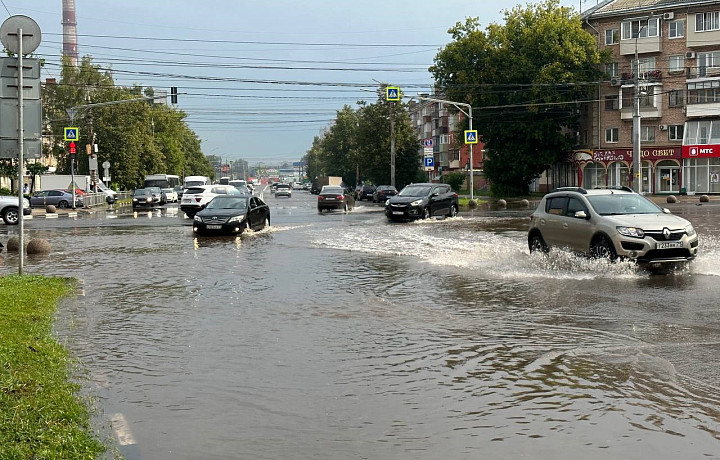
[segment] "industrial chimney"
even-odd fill
[[[62,0],[63,16],[63,54],[69,57],[72,65],[76,67],[78,62],[77,43],[76,15],[75,6],[75,0]]]

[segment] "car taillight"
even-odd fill
[[[195,197],[196,202],[200,202],[202,199],[202,197]]]
[[[344,200],[345,197],[342,195],[340,195],[336,198],[339,200]]]

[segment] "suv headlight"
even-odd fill
[[[416,200],[410,203],[411,206],[420,206],[422,204],[423,200],[421,199],[417,200]]]
[[[390,201],[388,198],[385,202],[385,206],[389,206],[390,202]]]
[[[685,232],[686,230],[687,235],[691,237],[696,235],[696,231],[692,225],[693,224],[689,224],[689,225],[685,227]]]
[[[241,222],[242,222],[243,219],[244,221],[245,215],[239,215],[233,217],[228,220],[228,223]]]
[[[642,229],[634,227],[617,226],[616,228],[619,233],[625,236],[639,238],[644,238],[644,232]]]
[[[202,217],[197,215],[195,215],[193,220],[197,222],[202,222]]]

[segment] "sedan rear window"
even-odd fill
[[[190,187],[183,193],[187,195],[196,194],[200,194],[204,193],[205,189],[201,187]]]

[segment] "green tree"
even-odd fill
[[[505,25],[492,24],[482,31],[477,18],[458,23],[449,32],[454,40],[438,53],[431,69],[437,84],[451,100],[466,102],[473,104],[474,125],[485,140],[484,168],[494,194],[522,195],[528,192],[530,182],[551,165],[562,160],[575,144],[574,133],[578,124],[577,106],[591,97],[596,82],[602,75],[599,69],[603,58],[598,52],[595,38],[583,29],[580,17],[570,8],[560,6],[558,0],[547,0],[540,3],[505,11]]]
[[[445,183],[449,184],[455,192],[458,192],[463,184],[467,176],[464,173],[454,172],[444,176]]]

